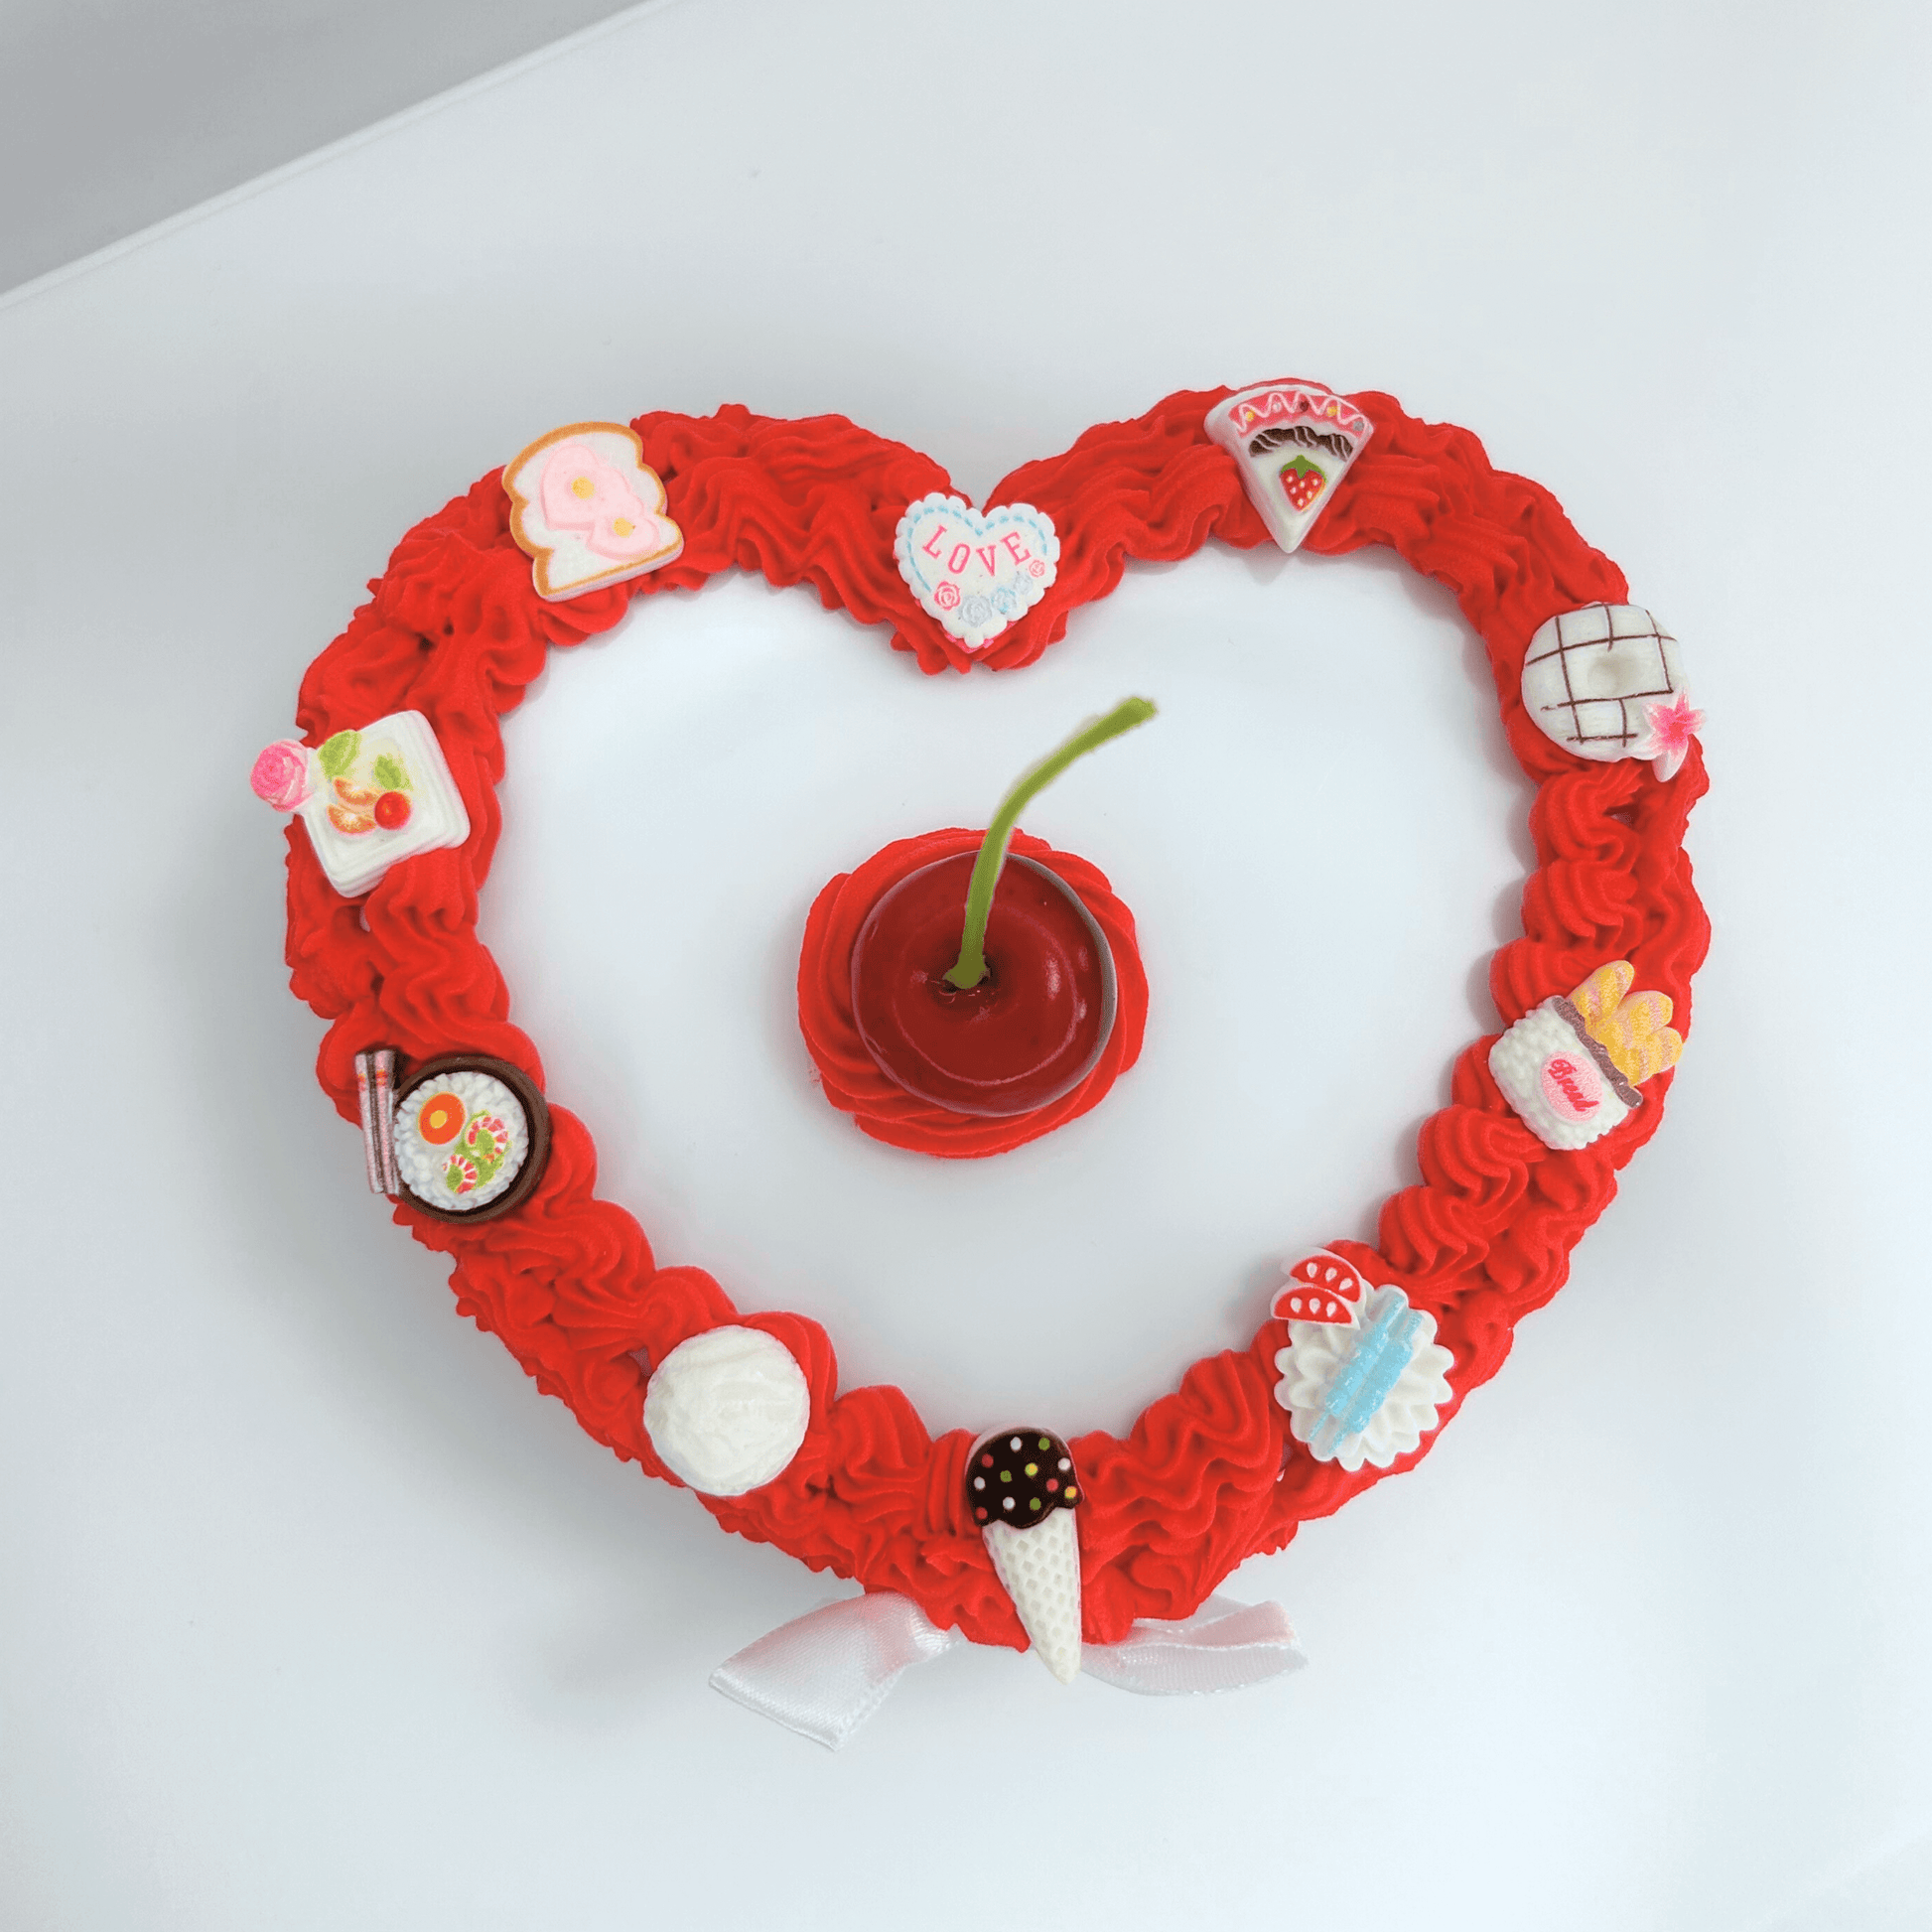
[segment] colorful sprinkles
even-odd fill
[[[968,1500],[975,1523],[1042,1519],[1047,1511],[1075,1506],[1079,1495],[1070,1455],[1063,1442],[1050,1434],[1032,1428],[988,1440],[972,1458],[967,1485]],[[998,1517],[992,1504],[998,1495]]]

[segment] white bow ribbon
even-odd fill
[[[965,1642],[957,1630],[939,1630],[913,1600],[896,1592],[878,1591],[826,1604],[764,1635],[718,1667],[709,1680],[714,1688],[754,1711],[832,1749],[839,1749],[882,1705],[904,1670]],[[1214,1595],[1189,1617],[1176,1620],[1140,1619],[1118,1645],[1083,1645],[1080,1665],[1085,1673],[1117,1688],[1143,1695],[1201,1695],[1241,1688],[1296,1670],[1307,1662],[1281,1604],[1270,1601],[1250,1605]]]
[[[746,1707],[836,1751],[878,1710],[906,1668],[937,1656],[964,1640],[956,1630],[939,1631],[908,1596],[882,1590],[832,1602],[772,1630],[720,1665],[711,1676],[710,1685]]]
[[[1140,1619],[1118,1645],[1082,1645],[1081,1670],[1119,1689],[1150,1696],[1203,1695],[1244,1688],[1303,1667],[1308,1662],[1282,1605],[1271,1600],[1249,1605],[1217,1594],[1206,1599],[1192,1615],[1178,1620]]]

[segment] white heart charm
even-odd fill
[[[956,496],[932,493],[909,505],[897,527],[896,550],[899,571],[921,607],[970,651],[982,648],[1035,604],[1055,579],[1059,544],[1050,516],[1028,503],[1005,504],[981,514]]]

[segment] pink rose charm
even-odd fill
[[[263,750],[254,763],[250,782],[255,793],[278,811],[294,811],[309,797],[313,788],[311,772],[311,752],[300,743],[280,740]]]

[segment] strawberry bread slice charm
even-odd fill
[[[1079,1673],[1081,1658],[1081,1591],[1076,1510],[1080,1494],[1069,1450],[1057,1437],[1036,1428],[1019,1428],[991,1436],[974,1450],[967,1465],[966,1494],[973,1521],[979,1524],[1000,1581],[1013,1600],[1033,1647],[1056,1679],[1067,1684]]]

